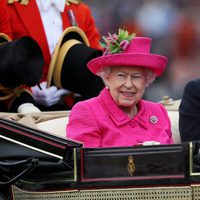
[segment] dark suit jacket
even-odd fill
[[[181,141],[191,141],[200,140],[200,79],[196,79],[191,81],[186,84],[181,102],[179,109],[179,127],[180,131]]]

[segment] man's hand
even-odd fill
[[[55,86],[50,86],[52,87],[47,88],[47,82],[40,83],[41,90],[38,85],[35,86],[31,88],[33,95],[33,97],[36,102],[37,103],[41,105],[47,106],[51,106],[57,104],[60,100],[62,96],[67,94],[70,92],[67,90],[63,89],[59,89]]]

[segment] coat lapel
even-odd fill
[[[132,120],[127,115],[121,111],[115,103],[110,94],[108,90],[108,89],[105,88],[101,91],[100,96],[100,97],[103,103],[104,107],[107,111],[107,113],[108,113],[110,117],[116,125],[117,126],[121,126],[127,123]]]
[[[16,8],[19,15],[30,36],[36,40],[40,45],[44,54],[46,55],[43,55],[47,58],[50,54],[48,45],[47,40],[45,34],[44,28],[43,27],[42,22],[39,11],[36,4],[35,0],[31,0],[27,6],[19,4],[20,3],[15,3]]]

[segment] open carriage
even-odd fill
[[[88,148],[82,148],[82,144],[65,138],[65,129],[69,112],[50,112],[38,114],[23,115],[17,114],[8,114],[2,113],[0,120],[0,125],[1,149],[0,153],[1,159],[1,165],[0,170],[4,172],[0,177],[0,189],[4,190],[8,185],[10,189],[11,199],[15,200],[36,199],[81,199],[105,199],[114,200],[118,199],[126,200],[131,199],[136,200],[163,199],[188,200],[192,199],[196,200],[200,198],[200,163],[199,156],[200,142],[181,143],[178,128],[178,114],[177,109],[180,101],[176,101],[175,103],[166,105],[172,124],[172,130],[175,144],[171,145],[141,146],[133,147],[92,149]]]

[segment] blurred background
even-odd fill
[[[200,16],[199,12],[200,8],[200,0],[117,0],[110,1],[106,0],[82,0],[91,7],[93,16],[96,21],[96,25],[101,35],[107,35],[109,31],[111,34],[115,32],[117,33],[119,28],[123,28],[127,29],[131,32],[136,31],[138,36],[144,36],[151,37],[153,40],[152,53],[157,53],[166,56],[169,60],[167,68],[163,76],[156,79],[146,90],[144,98],[153,101],[160,101],[163,96],[169,96],[175,100],[181,98],[185,84],[191,79],[200,78]]]

